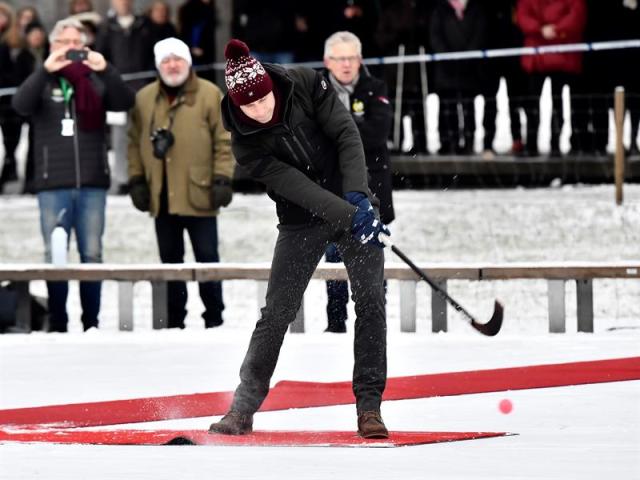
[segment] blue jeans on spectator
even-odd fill
[[[191,242],[196,262],[219,262],[217,224],[216,217],[199,217],[175,215],[164,213],[159,214],[155,221],[156,234],[161,261],[165,263],[182,263],[184,259],[184,229],[188,232]],[[200,296],[205,307],[205,311],[202,315],[205,321],[205,328],[217,327],[223,323],[222,314],[224,307],[221,282],[217,281],[199,282]],[[186,314],[187,289],[185,282],[171,281],[168,285],[168,328],[185,328],[184,321]]]
[[[40,224],[45,246],[45,262],[51,262],[51,234],[56,226],[61,210],[65,210],[61,223],[68,235],[74,230],[81,263],[102,263],[102,236],[104,232],[105,220],[106,190],[98,188],[81,188],[79,189],[61,189],[38,192],[38,199],[40,214]],[[68,317],[66,307],[68,292],[68,281],[47,282],[50,315],[49,331],[67,332]],[[85,331],[92,327],[97,327],[101,296],[101,282],[80,282],[80,296],[82,308],[82,323]]]

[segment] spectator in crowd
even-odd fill
[[[524,145],[522,139],[522,128],[520,120],[520,110],[523,99],[527,92],[527,78],[523,71],[518,57],[499,57],[484,60],[486,63],[483,93],[485,99],[484,118],[484,145],[483,158],[490,159],[494,157],[493,143],[495,138],[497,109],[496,98],[501,78],[505,78],[509,101],[509,115],[512,139],[511,153],[517,155],[524,154]],[[515,21],[515,14],[516,0],[499,0],[492,2],[491,7],[487,9],[488,25],[488,42],[487,47],[491,49],[516,48],[523,46],[523,36]]]
[[[153,64],[151,34],[147,20],[142,16],[134,15],[132,0],[110,0],[114,15],[102,24],[98,32],[95,46],[98,51],[122,73],[139,72],[152,69]],[[127,190],[127,125],[124,121],[119,124],[111,126],[112,142],[115,163],[113,169],[114,193],[125,194]],[[133,88],[137,90],[147,83],[144,79],[129,83]]]
[[[69,0],[69,15],[71,16],[75,15],[94,11],[93,5],[91,0]]]
[[[392,176],[386,142],[389,136],[392,118],[392,112],[388,98],[386,84],[370,75],[366,67],[361,64],[362,53],[361,42],[352,32],[337,32],[326,40],[324,52],[325,76],[335,90],[339,100],[351,114],[359,131],[363,144],[368,175],[368,184],[371,191],[380,202],[380,220],[388,226],[395,218],[392,200]],[[346,281],[328,280],[327,285],[327,312],[328,322],[327,331],[337,333],[346,333],[348,286]],[[343,262],[335,242],[326,248],[326,261],[333,263]]]
[[[358,432],[363,437],[387,438],[388,433],[380,415],[381,400],[386,380],[386,323],[383,284],[384,258],[380,233],[390,233],[377,218],[372,205],[378,201],[369,191],[364,151],[358,130],[352,117],[342,104],[328,81],[318,72],[305,68],[286,69],[278,65],[260,63],[250,55],[248,45],[233,38],[224,50],[227,61],[225,79],[228,91],[221,104],[225,127],[231,130],[233,151],[239,164],[244,166],[254,179],[265,184],[275,202],[280,224],[266,296],[266,305],[256,326],[240,372],[241,384],[237,387],[229,412],[218,422],[211,425],[209,432],[240,435],[252,432],[253,415],[265,399],[288,325],[294,320],[311,277],[328,244],[334,242],[340,248],[352,284],[357,317],[355,325],[353,385],[358,416]]]
[[[536,155],[538,151],[537,144],[539,120],[539,97],[545,80],[548,76],[551,80],[552,100],[551,145],[551,156],[561,156],[559,141],[562,123],[562,88],[567,84],[571,91],[571,118],[572,130],[571,145],[574,150],[580,150],[579,133],[586,128],[585,116],[586,108],[574,94],[578,78],[582,71],[582,52],[555,52],[538,55],[526,55],[521,58],[522,67],[530,76],[529,101],[526,109],[527,119],[527,151],[532,155]],[[584,0],[519,0],[517,6],[517,22],[524,35],[524,43],[526,47],[578,43],[582,41],[586,20],[586,8]]]
[[[178,9],[178,27],[181,39],[189,46],[193,61],[194,66],[212,64],[215,60],[215,33],[217,22],[214,0],[188,0]],[[214,71],[208,71],[200,74],[203,78],[213,81],[214,77]]]
[[[35,69],[42,66],[49,53],[49,48],[46,31],[43,25],[38,22],[33,22],[25,27],[25,45],[17,54],[15,61],[15,68],[14,73],[16,85],[20,85],[25,80],[33,73]],[[24,185],[23,191],[26,193],[34,193],[33,185],[34,177],[34,160],[33,137],[33,128],[30,128],[28,138],[28,151],[26,159]]]
[[[177,37],[177,32],[175,27],[171,21],[171,10],[167,2],[163,0],[155,0],[149,7],[146,14],[149,20],[150,33],[151,37],[151,43],[154,45],[161,40],[168,38]]]
[[[234,165],[230,150],[230,136],[221,123],[220,108],[222,93],[218,87],[206,80],[199,78],[192,69],[192,57],[188,46],[176,37],[160,41],[155,45],[154,52],[159,78],[138,92],[129,132],[129,159],[130,193],[134,206],[141,211],[148,211],[155,219],[156,236],[162,263],[182,263],[184,259],[184,231],[188,232],[197,262],[219,262],[217,219],[220,208],[230,204],[232,196],[230,181]],[[200,295],[205,307],[203,315],[206,329],[223,324],[222,312],[224,308],[221,282],[200,282]],[[187,290],[184,282],[168,282],[168,328],[185,328]]]
[[[481,93],[484,72],[482,60],[469,60],[457,61],[440,61],[435,63],[434,80],[435,90],[440,99],[439,120],[440,140],[441,144],[440,153],[449,154],[461,153],[466,154],[473,153],[475,125],[474,108],[474,98]],[[439,0],[431,17],[430,28],[431,48],[438,53],[486,49],[488,38],[486,13],[479,0]],[[459,118],[458,110],[463,115]]]
[[[360,38],[363,46],[363,55],[366,57],[378,55],[378,45],[375,38],[380,12],[378,0],[326,0],[322,2],[306,2],[307,18],[311,29],[315,37],[314,42],[315,52],[320,51],[324,44],[325,39],[335,31],[351,31]]]
[[[104,228],[106,195],[109,184],[109,172],[106,155],[105,128],[105,110],[128,110],[134,103],[134,92],[122,82],[119,72],[105,60],[100,53],[88,50],[87,59],[81,62],[66,59],[67,51],[85,49],[85,35],[83,25],[73,18],[57,22],[50,35],[51,52],[42,66],[37,68],[21,85],[11,101],[18,114],[30,117],[34,135],[34,151],[35,169],[34,188],[38,195],[41,228],[47,261],[51,261],[51,234],[59,221],[68,234],[74,229],[81,263],[98,263],[102,261],[102,236]],[[49,323],[50,331],[66,332],[68,323],[66,307],[68,282],[48,282],[50,319]],[[80,293],[82,308],[82,323],[85,330],[98,326],[100,303],[101,282],[80,282]]]
[[[640,60],[640,49],[630,49],[591,51],[584,55],[584,73],[581,77],[576,89],[580,95],[587,96],[589,117],[589,127],[584,131],[583,150],[598,155],[606,154],[609,129],[609,110],[613,105],[613,91],[618,86],[625,87],[625,103],[630,112],[631,128],[631,137],[630,154],[638,154],[637,136],[640,119],[640,109],[638,93],[640,89],[640,75],[637,68],[630,68],[631,65],[637,65]],[[611,2],[603,2],[596,0],[587,0],[587,22],[584,39],[589,42],[598,42],[637,39],[640,29],[640,6],[637,1],[616,0]]]
[[[264,62],[285,64],[294,62],[294,44],[292,40],[296,35],[296,19],[298,15],[295,2],[291,0],[264,0],[259,2],[245,0],[238,2],[234,2],[234,35],[255,46],[254,56]]]
[[[12,49],[16,50],[24,46],[25,38],[25,30],[26,26],[34,22],[42,23],[36,8],[32,6],[26,6],[18,9],[15,18],[15,23],[14,21],[8,33],[7,31],[7,40]]]
[[[82,23],[85,28],[87,35],[87,44],[91,49],[95,45],[95,41],[98,30],[103,18],[94,9],[91,0],[71,0],[69,4],[69,15]]]
[[[19,140],[22,121],[12,109],[10,105],[10,96],[1,96],[0,101],[0,126],[2,130],[5,154],[0,175],[0,193],[2,193],[5,183],[18,180],[15,158],[15,153]],[[14,65],[11,53],[11,46],[8,40],[8,36],[14,21],[14,12],[10,5],[4,2],[0,2],[0,88],[9,88],[15,85],[14,70]]]
[[[406,54],[411,55],[420,53],[420,47],[424,47],[426,53],[431,51],[428,30],[430,16],[434,6],[435,0],[388,0],[383,3],[376,38],[381,56],[394,56],[399,54],[399,45],[404,45]],[[423,87],[421,76],[421,65],[413,62],[385,69],[385,82],[389,87],[389,92],[395,92],[398,68],[402,68],[404,79],[402,87],[401,114],[402,118],[407,115],[411,118],[411,136],[414,142],[401,142],[408,151],[427,153],[427,143],[426,126],[424,117],[426,96],[428,92],[428,79],[426,91]],[[426,63],[427,79],[432,77],[433,63]],[[395,99],[394,95],[390,96]]]

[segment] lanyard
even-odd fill
[[[65,105],[65,117],[70,119],[70,111],[69,106],[72,95],[73,97],[74,90],[72,85],[67,79],[60,77],[59,81],[63,94],[64,101]]]

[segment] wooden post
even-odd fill
[[[593,333],[594,329],[593,296],[593,284],[592,279],[578,279],[576,282],[577,308],[577,328],[578,332],[584,332]]]
[[[118,301],[119,323],[119,331],[133,331],[134,324],[133,323],[133,289],[134,283],[127,281],[118,281]]]
[[[614,100],[616,135],[616,144],[614,161],[615,191],[615,199],[617,205],[621,205],[623,201],[624,164],[625,160],[625,155],[623,141],[623,129],[625,113],[625,92],[624,87],[616,87]]]
[[[566,329],[565,316],[565,280],[561,279],[555,279],[553,280],[548,280],[549,330],[550,333],[565,333]]]
[[[167,328],[168,324],[168,299],[167,295],[168,287],[166,281],[151,281],[152,291],[152,321],[153,329],[160,329]]]
[[[447,301],[435,292],[432,289],[431,294],[432,329],[432,333],[443,332],[447,332]],[[447,292],[447,279],[443,278],[434,280],[438,287],[440,287],[443,291]]]

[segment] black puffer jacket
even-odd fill
[[[387,88],[384,82],[370,75],[366,68],[362,66],[359,73],[359,78],[349,102],[349,110],[358,128],[363,144],[369,179],[369,187],[373,194],[380,200],[380,217],[383,223],[388,224],[394,220],[395,216],[392,201],[392,176],[387,142],[391,129],[393,113],[387,95]],[[325,69],[324,74],[325,78],[329,79],[329,72]]]
[[[371,201],[378,203],[368,190],[366,168],[363,148],[358,130],[351,116],[340,102],[333,89],[320,73],[307,68],[285,69],[276,65],[264,64],[286,103],[283,112],[283,122],[268,128],[255,128],[239,121],[236,111],[227,94],[222,103],[223,125],[232,133],[232,149],[237,162],[245,168],[254,179],[266,185],[269,194],[276,204],[280,224],[301,224],[320,221],[325,221],[346,229],[350,228],[355,207],[342,199],[343,192],[356,191],[368,194]]]
[[[65,115],[65,106],[60,88],[58,76],[48,73],[43,67],[39,67],[22,84],[13,97],[12,104],[15,110],[21,115],[31,117],[31,126],[34,132],[34,154],[35,168],[34,189],[38,191],[65,188],[76,188],[85,187],[108,188],[110,183],[110,175],[107,159],[107,148],[105,130],[83,131],[78,127],[73,96],[70,105],[71,114],[76,123],[75,136],[61,136],[61,122]],[[105,110],[126,111],[134,105],[135,93],[122,81],[118,72],[114,67],[108,66],[105,71],[91,74],[90,78],[96,90],[102,98]]]

